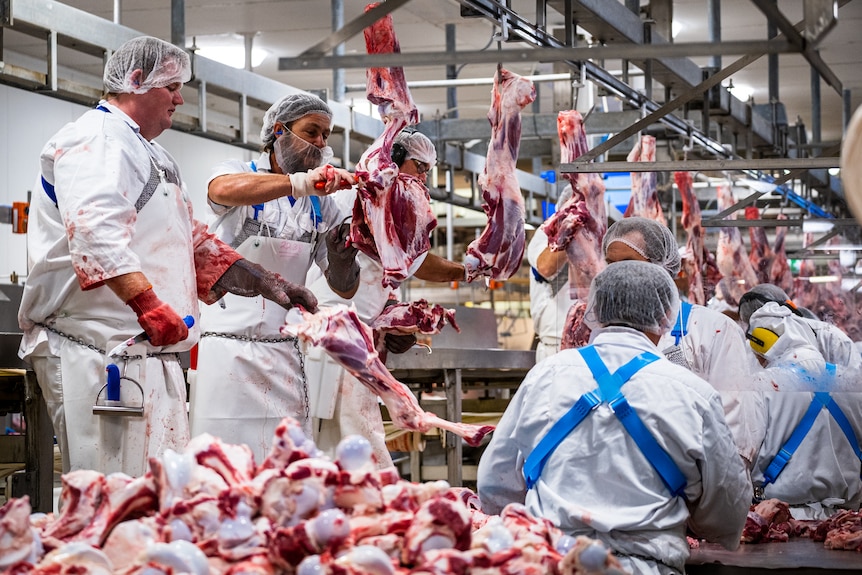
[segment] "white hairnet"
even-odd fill
[[[740,298],[738,310],[741,321],[748,323],[753,313],[768,302],[775,302],[780,304],[789,301],[787,293],[781,288],[775,285],[766,283],[754,286]]]
[[[393,142],[399,144],[404,147],[407,153],[405,159],[414,159],[432,166],[437,165],[437,154],[435,146],[428,137],[421,133],[416,131],[409,132],[401,131],[396,136]]]
[[[629,260],[610,264],[594,278],[591,284],[585,318],[587,325],[593,329],[610,325],[624,325],[641,331],[660,335],[672,328],[679,306],[678,291],[670,276],[660,267],[647,262]]]
[[[603,254],[607,254],[608,245],[616,241],[624,243],[639,253],[650,262],[662,266],[674,278],[680,270],[681,262],[678,245],[672,233],[667,227],[654,220],[642,217],[628,217],[613,223],[607,230],[602,243]]]
[[[141,36],[128,41],[113,53],[106,63],[103,78],[104,89],[109,93],[128,93],[143,94],[153,88],[165,87],[178,82],[184,84],[191,78],[191,69],[189,56],[183,49],[155,37]],[[143,72],[140,81],[133,80],[132,73],[139,68]]]
[[[264,149],[271,149],[276,138],[273,130],[277,121],[289,128],[292,123],[307,115],[312,113],[325,115],[331,119],[333,114],[327,103],[320,98],[310,93],[298,93],[286,96],[272,105],[264,115],[262,128],[260,134]]]

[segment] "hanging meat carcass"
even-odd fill
[[[387,332],[403,334],[411,334],[420,333],[426,335],[437,335],[448,322],[457,332],[461,332],[455,320],[455,310],[444,308],[438,304],[431,305],[424,298],[411,302],[402,302],[385,308],[377,318],[371,324],[372,329]]]
[[[631,172],[632,188],[630,200],[623,217],[637,216],[652,219],[661,223],[667,225],[658,196],[656,172]],[[648,135],[642,135],[626,158],[628,162],[656,162],[656,138]]]
[[[516,174],[516,163],[519,152],[521,129],[520,111],[535,99],[535,89],[531,81],[500,67],[495,78],[488,118],[491,125],[491,135],[484,169],[479,181],[484,202],[482,206],[489,220],[481,235],[468,246],[464,261],[467,282],[484,275],[493,279],[504,280],[509,278],[520,268],[525,247],[525,212],[524,201]]]
[[[750,247],[749,256],[749,260],[756,274],[759,283],[769,283],[771,278],[771,273],[775,260],[775,254],[769,244],[765,228],[761,226],[754,225],[749,228]],[[760,211],[756,206],[749,206],[745,208],[745,219],[751,221],[759,221],[761,216]]]
[[[688,279],[688,299],[692,303],[704,306],[707,300],[704,288],[703,269],[706,251],[700,206],[694,191],[692,173],[686,172],[674,172],[674,180],[679,190],[682,202],[682,208],[681,223],[687,234],[686,249],[686,256],[682,262],[682,267]]]
[[[386,68],[371,68],[367,70],[367,99],[377,105],[385,124],[384,132],[364,153],[357,164],[355,174],[358,184],[357,198],[354,206],[350,240],[358,249],[380,263],[384,269],[383,286],[396,287],[408,277],[408,270],[415,260],[430,248],[429,234],[438,224],[430,206],[430,194],[420,178],[400,173],[390,156],[394,139],[401,129],[418,121],[418,112],[410,94],[402,67]],[[401,50],[393,28],[391,16],[387,15],[364,30],[368,54],[397,53]],[[370,4],[366,11],[377,5]]]
[[[607,220],[604,196],[605,187],[600,174],[566,173],[565,177],[569,180],[573,191],[571,199],[557,209],[554,215],[543,224],[542,229],[548,237],[549,248],[553,251],[565,250],[569,264],[569,286],[571,298],[575,300],[568,313],[562,343],[563,348],[579,347],[586,344],[589,338],[589,330],[583,322],[591,281],[605,266],[601,245],[607,226]],[[559,112],[558,117],[558,130],[561,146],[561,163],[570,163],[588,151],[582,115],[575,110]]]
[[[742,240],[739,228],[729,226],[720,228],[717,250],[717,261],[718,267],[723,277],[719,284],[721,292],[726,304],[732,307],[736,307],[742,295],[759,283]],[[722,211],[734,205],[735,201],[729,183],[722,183],[717,186],[718,209]],[[735,214],[731,214],[727,219],[736,220]]]
[[[776,233],[773,251],[775,255],[772,266],[769,273],[769,282],[781,288],[788,294],[792,293],[793,285],[793,278],[785,248],[787,226],[779,225],[776,229]],[[780,213],[777,217],[778,221],[788,219],[786,215]]]

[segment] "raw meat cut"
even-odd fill
[[[655,172],[631,172],[632,191],[629,203],[624,213],[624,217],[636,216],[648,218],[657,221],[663,225],[667,225],[658,196],[657,183],[657,176]],[[626,158],[628,162],[656,162],[656,138],[648,135],[642,135]]]
[[[682,262],[682,267],[688,280],[688,302],[699,305],[705,305],[707,300],[704,288],[703,268],[705,259],[706,251],[700,206],[693,187],[693,178],[691,172],[674,172],[674,179],[680,193],[682,204],[681,223],[687,234],[686,249],[686,256]]]
[[[525,213],[524,200],[516,175],[516,164],[519,152],[521,129],[520,111],[535,99],[535,89],[531,81],[500,67],[495,78],[492,94],[492,102],[488,117],[491,124],[491,135],[484,170],[478,181],[483,193],[483,208],[488,218],[488,222],[480,237],[469,244],[464,262],[468,282],[482,275],[501,280],[509,279],[520,267],[525,246]]]
[[[604,195],[605,187],[600,174],[566,173],[565,177],[569,180],[573,191],[571,199],[564,204],[541,227],[548,237],[548,244],[551,251],[565,250],[569,264],[569,286],[571,299],[575,300],[569,311],[563,334],[562,348],[580,347],[588,342],[589,329],[582,323],[591,281],[605,266],[601,245],[607,226],[607,220]],[[557,122],[561,148],[561,163],[570,163],[588,151],[582,115],[575,110],[559,112]]]
[[[749,227],[750,246],[749,259],[756,274],[759,283],[769,283],[772,268],[775,261],[775,255],[769,244],[765,227],[759,226]],[[754,206],[749,206],[745,208],[745,219],[755,221],[760,219],[760,212],[758,208]]]
[[[718,267],[723,277],[719,284],[725,302],[732,307],[737,307],[741,296],[759,283],[756,272],[752,266],[741,238],[739,228],[735,227],[720,227],[717,251],[717,261]],[[735,201],[729,184],[724,183],[717,185],[718,209],[722,211],[734,205]],[[735,219],[734,213],[726,219]]]
[[[827,549],[862,551],[862,514],[858,511],[842,510],[819,524],[811,534],[811,538],[817,541],[822,541]]]
[[[460,329],[455,321],[455,310],[444,308],[438,304],[431,305],[424,299],[411,302],[403,302],[387,307],[383,311],[371,324],[372,329],[387,332],[396,332],[402,334],[420,333],[427,335],[439,334],[447,322],[459,333]]]
[[[367,70],[367,99],[377,105],[385,124],[384,132],[363,154],[356,166],[355,174],[358,192],[354,207],[349,240],[361,251],[381,264],[384,272],[382,282],[384,286],[396,287],[409,276],[408,270],[418,256],[428,251],[430,247],[429,234],[438,224],[430,206],[430,195],[422,180],[407,174],[401,174],[390,156],[394,139],[403,128],[418,121],[418,112],[410,94],[402,67],[386,68],[371,68]],[[401,50],[393,28],[391,15],[387,15],[364,30],[368,54],[397,53]],[[366,10],[377,5],[371,3]]]
[[[393,378],[380,359],[374,345],[372,330],[359,319],[354,308],[341,305],[336,305],[313,314],[297,310],[297,314],[288,314],[294,318],[302,314],[301,323],[288,324],[282,330],[312,344],[322,346],[332,358],[346,369],[384,401],[396,428],[424,432],[434,427],[446,430],[462,437],[471,446],[479,445],[483,437],[494,430],[494,426],[478,426],[447,421],[421,409],[415,396],[404,384]]]
[[[787,230],[787,226],[777,226],[773,251],[775,256],[769,275],[769,282],[781,288],[788,294],[792,293],[793,285],[793,279],[785,249],[785,242]],[[778,214],[777,220],[785,220],[789,218],[783,214]]]
[[[335,460],[308,454],[320,452],[303,435],[297,421],[287,418],[280,423],[266,464],[248,464],[244,447],[225,444],[211,436],[198,436],[192,450],[150,460],[151,472],[131,481],[155,487],[155,495],[136,511],[142,517],[123,521],[110,530],[105,544],[82,542],[80,532],[101,531],[86,521],[80,507],[63,518],[31,513],[28,499],[11,499],[0,510],[0,564],[4,575],[113,575],[187,574],[192,575],[271,575],[291,573],[325,575],[486,574],[619,575],[623,573],[611,551],[594,539],[568,537],[547,520],[530,517],[523,505],[509,504],[500,515],[487,516],[477,509],[476,494],[464,488],[451,489],[446,481],[417,484],[401,480],[394,468],[378,470],[372,461],[370,444],[358,435],[345,438],[337,447]],[[92,472],[77,472],[64,482],[63,500],[72,504],[79,495],[103,493],[114,480]],[[40,545],[48,531],[66,534],[53,550]],[[96,485],[92,490],[83,486],[85,476]],[[98,511],[88,516],[98,523]],[[223,491],[210,493],[218,485]]]

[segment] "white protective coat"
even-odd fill
[[[31,203],[28,242],[30,269],[19,313],[19,322],[24,331],[19,355],[32,363],[44,394],[64,459],[64,470],[85,469],[141,475],[146,471],[147,457],[159,457],[165,449],[182,449],[189,438],[183,374],[175,352],[186,351],[198,340],[198,326],[193,327],[187,340],[160,349],[144,343],[128,348],[127,354],[166,353],[143,361],[114,359],[126,376],[136,379],[144,388],[145,418],[95,416],[91,410],[105,378],[105,351],[142,331],[135,314],[102,281],[128,273],[143,272],[153,284],[154,292],[180,315],[198,317],[198,292],[195,269],[195,252],[213,241],[203,225],[193,219],[191,204],[181,184],[162,183],[138,214],[134,206],[150,176],[151,157],[179,182],[179,169],[164,148],[139,138],[137,125],[117,107],[101,102],[110,111],[91,110],[59,131],[45,146],[41,155],[41,174],[56,187],[58,206],[53,203],[38,184]],[[122,400],[140,405],[141,395],[131,383],[122,381]],[[35,324],[44,323],[87,344],[83,346]]]
[[[806,320],[792,314],[788,308],[769,302],[750,317],[750,328],[765,327],[781,335],[765,356],[769,362],[766,371],[777,390],[762,392],[764,408],[762,412],[764,436],[752,473],[754,485],[761,485],[765,471],[803,417],[813,397],[812,391],[830,391],[837,381],[824,370],[826,362],[817,347],[815,336]],[[791,511],[797,519],[822,519],[833,513],[835,507],[858,509],[862,499],[861,463],[841,429],[826,409],[822,409],[810,430],[776,481],[764,489],[764,497],[781,499],[791,505]],[[856,391],[839,391],[830,393],[851,424],[858,438],[862,436],[862,394],[856,381]]]
[[[573,302],[567,282],[554,294],[554,280],[558,279],[561,273],[567,278],[567,270],[565,266],[553,277],[546,278],[547,282],[540,282],[530,275],[530,310],[535,332],[539,339],[536,351],[536,363],[558,352],[560,348],[568,311]],[[527,249],[527,255],[530,267],[536,269],[539,256],[548,247],[548,237],[540,228],[535,231]]]
[[[753,461],[758,447],[758,439],[762,434],[762,429],[750,427],[757,419],[752,414],[759,409],[758,399],[748,388],[749,384],[762,369],[748,343],[742,330],[737,323],[724,314],[700,305],[693,305],[689,317],[686,335],[681,338],[680,345],[688,367],[692,372],[708,382],[721,394],[726,420],[734,436],[740,454],[749,463]],[[675,337],[668,332],[662,336],[658,346],[662,351],[675,344]]]
[[[203,336],[199,345],[197,372],[191,391],[190,414],[192,436],[207,432],[231,444],[247,444],[253,451],[256,461],[261,462],[269,450],[276,426],[287,415],[301,422],[307,435],[311,437],[310,418],[306,417],[306,393],[301,364],[302,359],[293,339],[281,335],[279,330],[284,324],[286,310],[260,296],[248,298],[228,294],[220,301],[201,311],[201,333],[230,334],[244,339],[237,339],[221,336]],[[238,249],[247,257],[292,282],[302,284],[313,261],[324,270],[328,266],[325,233],[342,221],[342,215],[332,198],[320,196],[322,223],[315,231],[310,224],[311,203],[309,198],[299,198],[292,207],[286,196],[265,203],[259,219],[269,227],[270,237],[265,229],[258,236],[248,237]],[[247,218],[254,218],[254,208],[250,206],[224,207],[209,201],[218,219],[214,231],[224,242],[233,243]],[[250,164],[230,159],[217,165],[210,180],[226,174],[254,172]],[[264,152],[255,163],[258,172],[271,172],[268,154]],[[276,340],[271,342],[252,341],[255,339]]]
[[[672,496],[608,406],[599,406],[558,446],[548,460],[535,487],[527,493],[523,472],[523,462],[554,423],[567,412],[582,394],[598,387],[578,350],[564,350],[534,367],[527,375],[506,410],[479,464],[477,484],[483,511],[495,515],[509,502],[523,502],[534,516],[546,518],[570,535],[585,535],[599,539],[619,554],[654,558],[664,564],[639,565],[644,573],[682,572],[689,553],[686,524],[699,536],[734,549],[739,541],[751,499],[751,488],[724,418],[720,398],[711,386],[685,369],[662,358],[638,371],[622,388],[629,403],[687,479],[687,501]],[[611,327],[595,331],[592,342],[611,373],[641,352],[660,353],[644,334],[626,327]]]

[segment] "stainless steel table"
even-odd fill
[[[800,537],[784,543],[744,544],[734,551],[729,551],[718,545],[701,543],[700,549],[692,549],[691,557],[686,566],[686,573],[692,575],[762,574],[778,575],[784,573],[792,573],[798,575],[813,573],[821,574],[838,572],[847,573],[851,572],[862,573],[862,553],[850,551],[824,549],[823,543]]]
[[[516,388],[535,363],[535,351],[491,349],[457,349],[433,348],[430,354],[426,348],[415,347],[404,354],[390,354],[386,365],[396,379],[406,384],[429,384],[442,386],[446,397],[445,418],[454,422],[461,422],[463,391],[477,384],[488,384],[497,387]],[[447,481],[454,486],[463,485],[462,462],[462,439],[447,431],[446,444]]]

